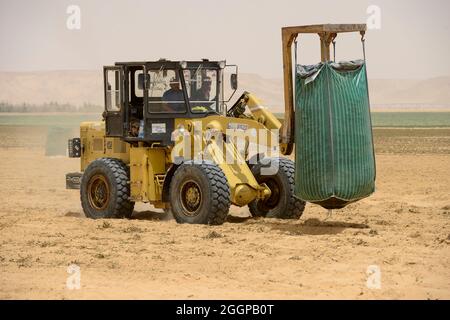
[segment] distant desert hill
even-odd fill
[[[34,72],[0,72],[0,102],[7,102],[13,104],[43,104],[51,102],[64,103],[79,105],[87,104],[103,105],[102,71],[88,71],[56,71]],[[450,108],[450,77],[440,77],[424,80],[380,79],[369,79],[371,104],[375,109],[380,108],[433,109]],[[262,99],[265,105],[272,108],[275,112],[283,112],[283,90],[282,79],[268,79],[255,74],[240,73],[239,78],[239,89],[232,101],[244,90],[252,92]]]
[[[49,102],[66,103],[76,105],[81,105],[85,103],[98,104],[103,104],[103,92],[102,71],[48,71],[44,72],[0,72],[0,101],[16,104],[26,103],[33,104],[44,104]]]
[[[425,105],[439,107],[450,107],[450,77],[439,77],[423,80],[398,80],[376,79],[369,79],[370,97],[373,105],[409,105],[412,107],[415,105]]]

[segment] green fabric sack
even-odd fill
[[[328,209],[342,208],[348,204],[366,197],[373,193],[375,189],[375,177],[376,173],[368,92],[365,61],[352,61],[340,63],[327,62],[312,66],[297,66],[295,99],[296,103],[295,122],[295,134],[296,170],[295,191],[297,196],[306,201],[318,204]]]

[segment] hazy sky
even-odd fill
[[[369,5],[377,5],[381,10],[381,30],[368,30],[366,45],[369,77],[374,78],[426,78],[450,75],[450,17],[450,0],[404,1],[372,0],[368,1],[354,0],[335,1],[309,0],[236,1],[190,0],[148,1],[131,0],[125,1],[90,0],[86,1],[46,0],[34,1],[0,0],[0,71],[20,71],[78,69],[99,69],[104,65],[112,64],[116,61],[153,60],[163,57],[175,60],[210,58],[238,64],[241,72],[256,73],[266,77],[278,78],[282,77],[281,42],[281,26],[326,23],[365,23],[368,17],[366,10]],[[358,58],[362,56],[359,35],[338,37],[336,49],[337,60]],[[299,39],[299,62],[312,63],[320,60],[318,36],[308,35]],[[66,26],[68,15],[65,10],[71,3],[81,8],[81,30],[69,30]]]

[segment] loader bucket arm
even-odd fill
[[[320,25],[314,25],[287,27],[282,28],[282,45],[283,67],[284,89],[284,95],[285,109],[284,122],[281,129],[280,144],[280,150],[282,154],[287,155],[291,154],[293,150],[294,140],[294,109],[293,86],[293,78],[292,57],[291,48],[292,44],[299,34],[306,33],[314,33],[319,34],[321,46],[321,61],[325,62],[330,60],[330,45],[337,33],[352,32],[359,32],[362,36],[366,30],[366,24],[322,24]]]

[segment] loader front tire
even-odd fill
[[[271,191],[270,197],[263,200],[255,200],[248,204],[251,215],[255,217],[263,217],[287,219],[298,219],[303,213],[305,206],[305,202],[295,196],[294,193],[295,183],[294,185],[295,166],[293,162],[286,158],[270,158],[262,161],[253,166],[251,170],[258,183],[265,183]],[[268,174],[263,174],[261,169],[270,167],[275,168],[270,170]]]
[[[178,168],[175,172],[170,185],[170,198],[172,214],[178,223],[202,224],[217,225],[224,223],[228,214],[231,203],[230,188],[226,177],[220,167],[211,162],[205,162],[195,163],[191,161],[187,161]]]
[[[90,163],[83,174],[81,182],[80,193],[81,203],[86,217],[95,219],[104,218],[130,218],[134,208],[134,203],[129,200],[130,193],[129,182],[129,171],[127,166],[120,160],[111,158],[99,158]]]

